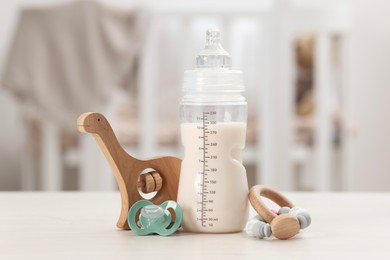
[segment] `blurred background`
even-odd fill
[[[184,156],[180,142],[178,107],[184,70],[193,68],[195,55],[203,48],[206,28],[217,28],[221,29],[223,46],[232,56],[234,69],[242,69],[247,90],[245,94],[249,105],[247,143],[244,152],[244,163],[247,170],[249,186],[260,183],[286,190],[319,191],[390,191],[390,1],[350,0],[334,1],[312,0],[222,0],[206,1],[174,0],[126,1],[9,0],[0,2],[0,112],[2,110],[0,136],[0,190],[117,190],[111,170],[93,138],[76,130],[76,119],[82,112],[98,111],[106,115],[123,146],[135,157],[144,158],[160,155]]]

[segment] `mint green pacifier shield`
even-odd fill
[[[132,230],[138,235],[158,234],[164,236],[168,236],[172,234],[180,227],[182,220],[182,210],[180,206],[175,202],[170,200],[165,202],[160,205],[155,205],[147,200],[140,200],[133,205],[130,209],[128,215],[128,223]],[[172,217],[169,208],[171,208],[175,211],[176,218],[174,222],[172,222]],[[140,221],[136,222],[136,218],[138,210],[140,210],[139,220]]]

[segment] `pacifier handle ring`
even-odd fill
[[[141,200],[139,204],[133,207],[131,207],[128,213],[128,225],[133,228],[133,232],[135,228],[140,235],[144,235],[148,234],[142,227],[140,228],[137,223],[136,217],[136,213],[141,209],[146,206],[151,205],[153,205],[153,203],[149,201],[145,200]],[[132,215],[134,215],[134,218],[131,218]]]
[[[173,225],[165,229],[169,232],[168,233],[167,235],[171,235],[173,233],[180,227],[182,218],[182,210],[180,206],[173,201],[167,201],[160,205],[167,211],[170,211],[167,209],[172,208],[175,213],[175,220],[173,223]],[[173,219],[172,217],[171,215],[171,219]]]
[[[271,223],[277,215],[270,210],[265,204],[262,197],[266,197],[277,204],[282,207],[287,206],[285,207],[293,208],[294,204],[279,192],[263,185],[256,185],[250,189],[248,197],[251,204],[258,214],[266,220],[266,222]]]

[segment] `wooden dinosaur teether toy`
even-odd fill
[[[102,114],[90,112],[82,114],[77,121],[77,127],[79,131],[92,134],[112,168],[120,191],[122,204],[120,215],[117,223],[117,227],[123,229],[129,229],[127,221],[128,212],[131,206],[136,202],[143,199],[139,193],[138,188],[140,188],[145,194],[154,191],[158,191],[156,195],[150,200],[155,204],[161,204],[167,200],[177,200],[177,195],[181,163],[179,158],[167,156],[154,158],[147,160],[139,160],[126,153],[119,143],[108,121]],[[141,172],[151,167],[155,172],[140,175]]]

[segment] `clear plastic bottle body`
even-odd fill
[[[242,151],[245,145],[247,113],[247,104],[242,94],[244,87],[241,71],[233,70],[231,57],[223,48],[220,42],[221,37],[219,31],[214,29],[209,29],[206,34],[206,47],[197,55],[194,70],[185,71],[183,85],[184,95],[180,104],[181,126],[181,137],[185,152],[184,158],[182,162],[178,193],[178,201],[183,211],[183,221],[182,225],[187,232],[223,233],[238,232],[243,229],[248,215],[248,186],[245,168],[242,164]]]
[[[185,154],[182,164],[178,195],[178,202],[183,210],[183,226],[186,231],[194,232],[219,233],[239,232],[243,229],[248,215],[248,204],[247,200],[248,188],[246,172],[242,164],[242,151],[245,145],[247,113],[247,104],[240,92],[218,92],[207,93],[187,93],[183,98],[180,106],[181,126],[181,136]]]

